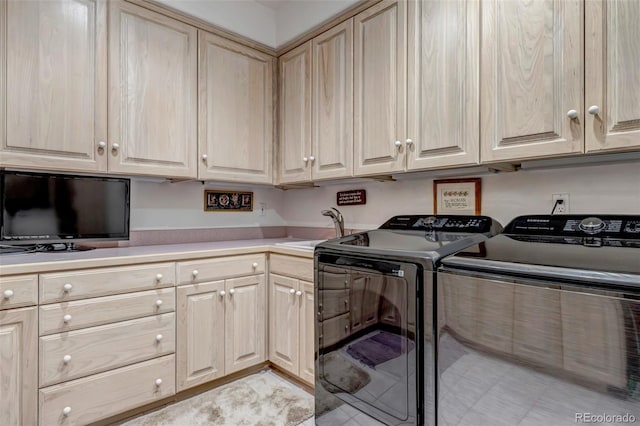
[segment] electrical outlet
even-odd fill
[[[260,210],[259,216],[266,216],[267,214],[267,204],[263,202],[261,202],[260,204],[259,202]]]
[[[569,213],[570,209],[569,200],[569,193],[557,193],[552,195],[552,210],[555,205],[555,211],[553,211],[554,214],[558,214]],[[560,199],[561,203],[556,204]]]

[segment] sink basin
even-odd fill
[[[302,249],[313,250],[316,245],[322,242],[327,241],[325,240],[308,240],[306,241],[295,241],[280,243],[276,243],[276,245]]]

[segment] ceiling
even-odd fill
[[[273,48],[277,48],[283,45],[344,11],[360,0],[155,0],[172,8],[205,21]]]

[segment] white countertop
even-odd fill
[[[272,239],[236,240],[182,244],[127,247],[113,248],[101,248],[87,251],[73,252],[45,252],[21,254],[5,254],[0,257],[0,275],[8,275],[57,271],[73,269],[123,265],[152,262],[173,261],[221,256],[249,254],[261,252],[271,252],[308,258],[313,259],[313,250],[276,245],[277,243],[296,241],[288,238]]]

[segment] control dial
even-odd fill
[[[423,223],[426,225],[432,226],[437,220],[437,217],[433,216],[428,216],[430,217],[426,217],[423,219]]]
[[[598,234],[600,232],[606,227],[606,224],[600,219],[596,217],[589,217],[582,220],[579,225],[579,229],[590,235]]]

